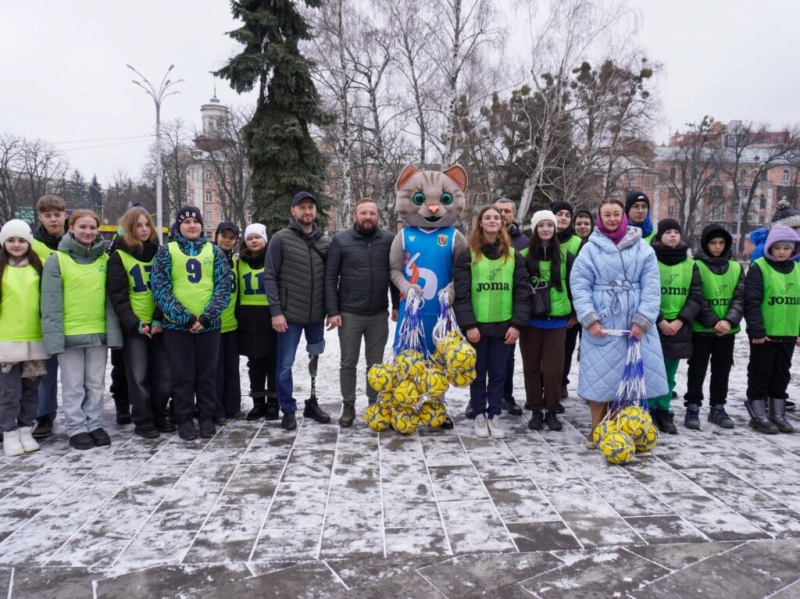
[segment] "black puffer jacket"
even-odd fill
[[[237,304],[236,313],[238,324],[238,349],[240,355],[244,355],[251,359],[258,359],[274,357],[277,338],[277,332],[272,328],[270,306],[253,306]],[[259,270],[265,266],[266,251],[254,256],[245,250],[240,254],[239,262],[245,262],[253,269]]]
[[[477,327],[482,336],[504,337],[509,327],[512,326],[520,330],[527,327],[531,308],[527,270],[524,259],[519,253],[515,253],[513,301],[512,320],[500,323],[478,323],[472,307],[472,290],[471,252],[467,250],[456,257],[454,264],[454,276],[455,298],[453,307],[458,324],[465,333],[469,329]],[[482,247],[482,253],[490,259],[497,259],[497,243]]]
[[[515,222],[514,222],[507,226],[507,232],[516,251],[520,252],[529,246],[530,238],[522,232],[521,226]]]
[[[694,255],[695,260],[706,265],[711,272],[717,275],[725,275],[731,267],[732,250],[732,237],[724,228],[716,224],[709,224],[704,228],[701,238],[701,248]],[[703,301],[697,320],[704,327],[713,328],[721,320],[727,320],[733,328],[739,325],[743,317],[744,311],[745,275],[742,268],[728,308],[722,319],[719,318],[707,301]],[[708,242],[721,236],[725,241],[725,249],[719,257],[711,257],[708,252]],[[695,332],[695,334],[706,335],[714,335],[714,333],[701,333]]]
[[[114,249],[109,256],[107,278],[107,286],[108,294],[124,333],[129,334],[137,333],[140,320],[134,313],[130,303],[128,275],[124,266],[119,252],[126,252],[138,260],[149,263],[155,256],[159,247],[157,243],[145,242],[141,250],[128,247],[121,236],[114,239]],[[153,315],[148,324],[153,321],[162,321],[163,317],[162,311],[156,306]]]
[[[303,324],[325,321],[324,287],[325,258],[331,239],[315,224],[307,236],[292,217],[288,227],[276,233],[268,245],[264,279],[272,316],[284,315],[288,323]]]
[[[394,235],[385,229],[378,229],[371,235],[363,235],[354,226],[334,236],[329,246],[325,274],[325,296],[327,315],[334,316],[344,313],[354,313],[366,316],[387,312],[389,304],[389,293],[391,293],[392,307],[397,308],[399,301],[399,292],[390,280],[389,257]]]
[[[684,323],[677,335],[665,336],[659,328],[659,335],[665,360],[689,359],[692,354],[692,338],[693,332],[692,323],[699,313],[703,302],[702,289],[702,281],[698,268],[694,264],[692,278],[684,306],[679,313],[677,319]],[[670,265],[674,265],[688,259],[688,246],[682,241],[677,248],[670,248],[664,247],[654,241],[652,245],[659,262]],[[657,324],[664,320],[663,315],[659,313]]]

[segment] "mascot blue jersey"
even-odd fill
[[[449,285],[453,279],[453,240],[456,230],[453,226],[439,229],[425,230],[415,227],[407,227],[402,230],[404,255],[404,263],[403,272],[406,278],[410,283],[419,285],[422,289],[422,295],[425,302],[421,311],[421,315],[437,317],[439,309],[438,298],[438,293]]]

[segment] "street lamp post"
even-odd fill
[[[167,78],[175,65],[170,65],[162,80],[158,89],[155,88],[146,77],[139,72],[131,65],[125,65],[139,76],[144,83],[133,79],[133,83],[140,87],[153,99],[156,110],[156,152],[157,156],[156,167],[156,213],[157,227],[159,242],[163,242],[163,198],[162,200],[163,175],[161,158],[160,135],[160,116],[161,104],[168,97],[180,92],[176,90],[169,91],[171,88],[179,83],[183,82],[183,79],[172,81]]]

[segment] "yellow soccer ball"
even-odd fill
[[[618,430],[628,435],[634,439],[642,433],[647,425],[645,412],[640,406],[630,406],[623,409],[620,413],[618,419]]]
[[[368,406],[364,414],[364,419],[370,429],[380,432],[384,431],[391,425],[392,417],[392,411],[386,406],[376,402],[375,404]]]
[[[658,444],[659,436],[657,427],[651,424],[650,426],[644,429],[642,433],[634,439],[636,451],[641,452],[645,452],[654,448]]]
[[[447,391],[449,385],[447,377],[444,371],[437,369],[430,369],[429,367],[420,379],[420,386],[422,393],[431,397],[438,397]]]
[[[420,377],[424,373],[425,365],[423,354],[415,350],[407,349],[399,353],[395,359],[395,368],[404,374],[403,379]]]
[[[443,356],[445,355],[448,349],[452,346],[457,345],[463,342],[463,339],[460,334],[456,331],[450,331],[446,336],[439,340],[436,344],[436,350]]]
[[[455,387],[467,387],[476,379],[476,370],[472,369],[467,371],[460,371],[456,370],[448,372],[448,382]]]
[[[592,433],[592,438],[596,446],[599,447],[602,439],[609,434],[617,430],[617,424],[615,420],[605,420],[595,427]]]
[[[401,434],[412,434],[416,429],[420,422],[417,412],[412,407],[401,407],[393,412],[391,420],[392,427]]]
[[[381,403],[380,404],[391,409],[399,406],[399,405],[394,398],[393,392],[389,391],[379,393],[377,400],[377,403]]]
[[[446,361],[449,369],[456,370],[465,371],[473,369],[477,360],[477,356],[474,347],[467,343],[459,343],[461,344],[449,346],[445,354]]]
[[[400,382],[394,390],[394,399],[402,406],[412,406],[419,402],[419,391],[416,383],[412,380],[405,380]]]
[[[420,407],[418,411],[419,420],[420,424],[434,428],[441,426],[444,422],[447,414],[445,405],[438,401],[425,401]]]
[[[368,384],[375,390],[381,392],[391,390],[395,385],[394,371],[392,365],[383,363],[379,363],[373,365],[368,372]]]
[[[633,441],[629,435],[619,432],[612,432],[602,439],[599,446],[603,454],[611,464],[623,464],[632,460],[635,454],[635,446]]]

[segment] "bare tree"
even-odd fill
[[[186,182],[188,168],[192,164],[190,136],[191,132],[182,118],[177,118],[162,124],[161,129],[162,138],[161,142],[163,177],[162,182],[163,186],[164,210],[167,214],[175,214],[180,207],[188,202],[188,196]],[[148,160],[141,174],[142,179],[148,183],[155,191],[156,179],[156,152],[155,143],[150,147]]]
[[[242,131],[253,116],[254,107],[233,106],[227,111],[226,118],[215,121],[215,127],[204,135],[195,133],[195,144],[202,152],[201,159],[212,169],[222,210],[226,218],[238,223],[243,231],[249,222],[252,208],[252,198],[247,150]]]

